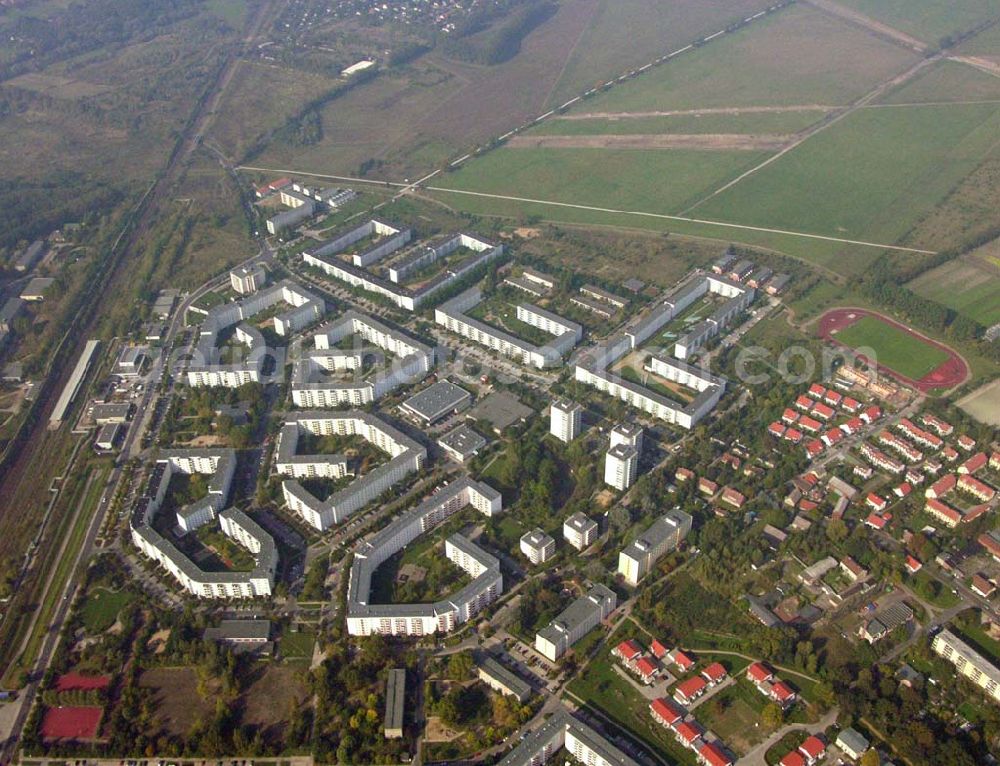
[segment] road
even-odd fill
[[[765,755],[769,749],[777,743],[786,734],[793,731],[803,731],[812,734],[820,734],[836,722],[839,711],[835,709],[825,714],[818,722],[810,724],[790,724],[782,727],[771,735],[764,741],[745,754],[739,761],[740,766],[767,766]]]

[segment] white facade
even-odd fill
[[[606,455],[604,479],[605,483],[620,491],[625,491],[633,485],[637,477],[639,457],[635,448],[624,444],[620,444],[610,448]]]
[[[981,688],[994,702],[1000,702],[1000,670],[960,638],[947,629],[940,631],[932,640],[932,649],[938,654],[952,663],[960,674]]]
[[[537,565],[543,563],[555,554],[555,541],[551,536],[536,528],[528,532],[520,538],[520,550],[529,560],[533,564]]]
[[[599,529],[598,524],[580,511],[565,519],[563,526],[563,537],[571,546],[581,551],[590,546],[597,537]]]
[[[581,404],[565,400],[556,400],[550,406],[550,433],[562,441],[568,443],[577,437],[581,430],[583,408]]]
[[[666,553],[675,549],[691,530],[692,516],[678,509],[674,509],[653,523],[651,527],[623,550],[619,554],[618,571],[629,585],[636,585],[647,574],[658,559]]]
[[[535,649],[554,663],[576,642],[610,615],[617,605],[617,597],[614,592],[602,585],[597,584],[585,595],[578,598],[572,603],[545,628],[536,634]]]
[[[230,280],[231,288],[236,292],[242,295],[248,295],[256,292],[263,287],[266,282],[266,272],[261,264],[257,264],[252,266],[246,266],[235,269],[230,272]]]

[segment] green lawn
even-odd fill
[[[860,110],[813,137],[762,170],[691,210],[696,217],[889,243],[902,237],[980,163],[991,149],[1000,130],[1000,107],[988,104]]]
[[[804,109],[800,111],[774,112],[745,112],[738,114],[706,113],[648,117],[605,117],[562,119],[548,119],[524,135],[623,135],[646,134],[785,134],[797,132],[819,120],[826,112],[821,109]]]
[[[868,347],[874,350],[877,363],[911,379],[918,380],[936,368],[949,358],[945,352],[922,341],[874,317],[864,316],[852,325],[839,331],[835,337],[838,342],[854,349]]]
[[[439,187],[606,208],[662,213],[674,213],[700,198],[704,193],[763,160],[768,155],[756,152],[672,150],[512,148],[500,148],[466,165],[460,170],[434,180]]]
[[[112,626],[116,621],[121,610],[132,602],[133,598],[131,594],[121,591],[115,591],[104,588],[96,588],[88,594],[82,606],[81,615],[87,633],[93,635],[103,632]]]
[[[848,103],[917,60],[916,54],[882,40],[839,19],[802,5],[795,5],[650,70],[626,84],[618,85],[574,107],[575,112],[622,112],[769,105],[838,105]]]
[[[951,260],[923,274],[906,286],[919,295],[942,304],[987,327],[1000,321],[1000,272],[996,266],[974,253]],[[994,244],[991,249],[1000,254],[1000,245]],[[981,249],[986,252],[988,245]]]
[[[297,633],[287,629],[283,633],[279,643],[279,653],[282,658],[290,660],[300,660],[311,661],[316,637],[316,633],[311,629],[300,627]]]
[[[971,29],[977,24],[1000,13],[1000,4],[995,0],[962,0],[958,2],[951,0],[840,0],[843,4],[932,45],[936,45],[942,37]]]

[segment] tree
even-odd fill
[[[458,680],[465,680],[470,676],[473,664],[471,656],[469,652],[464,651],[452,655],[449,659],[448,671],[451,678]]]
[[[765,728],[769,730],[775,730],[783,723],[783,712],[780,706],[775,703],[769,703],[761,710],[761,721]]]
[[[831,519],[827,525],[826,533],[828,538],[834,543],[838,543],[846,539],[848,532],[845,522],[841,519]]]

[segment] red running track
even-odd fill
[[[841,308],[828,311],[818,321],[818,335],[828,341],[839,344],[834,333],[853,324],[865,316],[871,316],[916,338],[922,342],[948,353],[948,359],[936,368],[918,380],[914,380],[882,365],[878,365],[879,369],[905,384],[926,393],[934,389],[958,387],[970,375],[968,365],[957,353],[947,346],[924,335],[880,313],[858,308]]]

